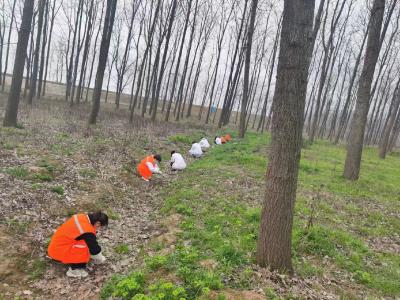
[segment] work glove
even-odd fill
[[[101,251],[99,254],[95,255],[91,255],[91,257],[93,260],[95,264],[101,264],[105,262],[106,260],[106,258],[102,255]]]

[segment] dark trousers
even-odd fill
[[[76,264],[70,264],[71,269],[75,270],[76,269],[85,269],[86,267],[86,263],[80,263]]]

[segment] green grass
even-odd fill
[[[130,252],[129,247],[128,245],[124,244],[121,244],[117,245],[114,249],[114,251],[118,254],[128,254]]]
[[[53,186],[51,189],[51,191],[59,195],[64,195],[64,188],[62,186],[58,185],[57,186]]]
[[[152,274],[151,280],[145,280],[145,290],[155,280],[162,278],[157,272],[163,270],[178,277],[190,300],[207,294],[211,290],[219,290],[225,288],[250,289],[254,275],[250,266],[254,263],[267,161],[268,136],[249,133],[243,141],[236,140],[221,147],[215,147],[207,153],[205,157],[190,164],[183,175],[176,181],[161,191],[160,198],[165,200],[162,215],[177,213],[183,216],[175,250],[169,254],[145,258],[144,275]],[[296,273],[301,277],[323,276],[327,272],[333,272],[328,276],[335,277],[335,269],[346,273],[358,283],[369,289],[372,298],[376,295],[396,297],[400,295],[400,256],[393,253],[380,253],[368,248],[367,239],[380,236],[389,237],[400,230],[400,222],[397,214],[400,210],[400,159],[391,155],[385,160],[378,159],[376,149],[365,149],[360,180],[353,182],[345,180],[342,176],[345,148],[318,141],[302,150],[299,176],[299,184],[293,232],[293,259]],[[216,267],[210,270],[200,265],[204,259],[211,259],[216,262]],[[325,270],[322,263],[327,258],[333,266],[333,271]],[[188,137],[174,136],[172,140],[184,143],[189,141]],[[268,297],[277,298],[276,292],[266,287],[265,292]],[[313,213],[313,226],[306,227]]]
[[[27,178],[29,174],[29,170],[27,168],[23,167],[9,167],[11,168],[4,169],[3,172],[7,173],[7,174],[16,178],[18,178],[22,179]]]

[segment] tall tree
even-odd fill
[[[11,14],[11,18],[9,27],[7,44],[7,48],[6,52],[5,63],[2,86],[2,91],[4,91],[5,87],[5,83],[6,75],[8,67],[9,55],[11,40],[12,31],[15,14],[15,9],[17,1],[18,0],[14,0],[13,3]],[[1,59],[2,59],[1,55],[0,58]]]
[[[92,100],[92,107],[91,112],[89,118],[89,124],[96,124],[97,118],[100,108],[100,101],[103,82],[105,69],[106,67],[109,49],[111,37],[115,16],[117,0],[107,0],[106,15],[104,20],[104,24],[101,43],[99,56],[99,60],[96,77]]]
[[[20,99],[21,87],[22,84],[25,60],[27,53],[29,38],[31,31],[31,26],[34,7],[34,0],[25,0],[20,30],[18,34],[18,40],[15,59],[14,66],[13,76],[5,115],[3,122],[4,126],[17,126],[17,120],[18,108]]]
[[[365,129],[366,125],[370,102],[371,87],[376,65],[378,59],[382,41],[381,32],[383,19],[385,8],[385,0],[374,0],[373,6],[371,12],[370,20],[368,25],[369,29],[366,51],[363,68],[359,83],[355,110],[352,123],[349,140],[347,147],[347,153],[343,175],[346,178],[350,180],[357,180],[359,177],[361,162]]]
[[[291,237],[300,157],[301,153],[302,135],[304,120],[304,111],[307,88],[308,71],[310,63],[312,40],[312,28],[315,0],[285,0],[282,24],[280,50],[277,73],[276,87],[273,104],[273,115],[271,133],[272,138],[269,153],[269,161],[267,173],[265,199],[261,219],[260,231],[257,249],[257,262],[262,266],[268,265],[273,269],[278,269],[292,272],[291,249]]]
[[[387,124],[383,134],[382,140],[380,146],[379,152],[379,156],[381,159],[385,159],[387,152],[389,144],[389,139],[394,126],[395,125],[396,117],[398,113],[400,105],[400,78],[397,83],[393,97],[392,103],[389,115]]]
[[[241,111],[239,127],[239,137],[243,139],[245,134],[246,128],[246,115],[247,105],[248,99],[250,95],[249,90],[249,76],[251,61],[251,55],[253,35],[254,30],[256,13],[257,9],[258,0],[252,0],[252,5],[250,15],[250,22],[248,26],[247,33],[247,41],[245,50],[246,54],[245,61],[244,80],[243,91],[243,96],[241,106]]]
[[[37,84],[39,69],[39,61],[41,40],[43,24],[45,5],[46,0],[39,0],[38,13],[39,14],[38,21],[36,39],[34,55],[33,69],[32,71],[30,87],[28,98],[28,103],[32,105],[33,99],[36,95]]]

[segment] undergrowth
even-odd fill
[[[155,242],[151,251],[157,254],[145,256],[143,269],[130,275],[114,277],[103,289],[101,298],[118,297],[125,299],[195,299],[208,296],[212,290],[220,291],[226,288],[239,289],[252,289],[255,276],[253,269],[259,226],[265,176],[268,136],[249,133],[243,141],[235,139],[232,143],[212,148],[203,159],[193,162],[179,179],[165,188],[160,197],[165,200],[161,213],[165,215],[178,214],[182,216],[178,238],[172,252],[165,253],[161,244]],[[399,211],[400,186],[397,181],[400,176],[400,161],[394,156],[390,156],[384,161],[377,159],[376,149],[365,149],[360,181],[348,182],[341,176],[345,154],[344,148],[319,141],[304,148],[300,165],[299,184],[293,232],[293,259],[297,276],[304,278],[322,277],[326,276],[341,279],[343,272],[356,283],[368,289],[370,295],[388,296],[395,297],[400,295],[400,256],[394,253],[375,252],[366,241],[372,237],[389,237],[396,232],[400,232],[399,219],[388,211]],[[175,136],[170,140],[189,144],[189,137]],[[266,287],[265,291],[266,297],[276,297],[274,290]],[[324,260],[333,265],[333,272],[323,268]]]

